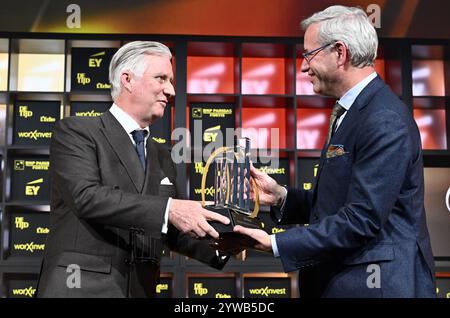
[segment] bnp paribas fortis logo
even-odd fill
[[[192,118],[202,118],[202,108],[198,108],[194,107],[193,109],[192,107]]]
[[[25,187],[25,195],[28,196],[37,196],[39,191],[41,187],[39,184],[42,184],[44,181],[44,179],[42,178],[32,181],[28,182]]]

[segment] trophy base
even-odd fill
[[[220,234],[220,237],[233,237],[242,236],[240,233],[233,232],[233,228],[237,225],[253,229],[258,229],[263,230],[264,226],[260,219],[256,218],[252,218],[246,215],[236,211],[230,208],[217,207],[213,206],[206,206],[205,209],[209,210],[216,213],[220,214],[230,219],[230,224],[225,224],[218,222],[210,222],[211,226]]]

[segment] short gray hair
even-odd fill
[[[109,79],[111,86],[111,95],[113,99],[118,97],[122,89],[120,75],[123,70],[128,70],[138,77],[142,76],[147,66],[143,58],[146,55],[150,55],[167,56],[172,59],[172,55],[168,47],[161,43],[150,41],[134,41],[123,46],[114,54],[109,67]]]
[[[323,45],[337,41],[342,41],[348,48],[351,65],[358,67],[373,66],[377,55],[378,40],[375,28],[370,22],[368,16],[361,8],[355,7],[348,7],[337,5],[331,6],[324,10],[316,13],[301,22],[301,27],[305,30],[311,25],[315,23],[319,23],[318,39],[319,43]]]

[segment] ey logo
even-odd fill
[[[203,288],[203,283],[194,283],[194,294],[197,295],[202,296],[207,294],[208,293],[208,289],[204,287]]]
[[[23,230],[29,227],[29,222],[26,222],[24,218],[25,217],[15,217],[15,227],[18,229]]]
[[[220,125],[216,125],[218,126],[211,127],[205,130],[204,134],[203,135],[203,140],[206,142],[215,142],[220,131],[221,126]]]
[[[88,60],[88,64],[89,68],[96,68],[100,67],[100,66],[102,62],[103,58],[97,58],[105,55],[105,51],[102,52],[101,52],[91,55],[89,59]]]
[[[43,178],[41,178],[36,180],[28,182],[25,188],[25,195],[28,196],[37,196],[41,186],[36,185],[39,184],[43,183]]]

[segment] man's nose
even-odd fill
[[[309,64],[305,58],[303,58],[301,66],[301,72],[306,72],[304,73],[308,72],[310,67],[309,68]]]
[[[168,82],[165,86],[163,90],[164,94],[169,96],[170,97],[168,98],[176,96],[175,95],[175,91],[174,87],[172,83]]]

